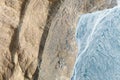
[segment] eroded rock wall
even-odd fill
[[[14,0],[1,0],[0,3],[0,80],[6,80],[10,79],[10,78],[12,75],[14,67],[14,64],[12,60],[12,55],[13,57],[12,51],[13,47],[11,47],[15,44],[12,44],[12,37],[14,34],[15,30],[17,27],[19,23],[19,19],[22,3],[24,1]]]
[[[74,63],[76,58],[77,52],[77,47],[74,36],[77,22],[78,18],[81,14],[112,7],[117,3],[113,0],[1,0],[0,3],[0,55],[0,80],[69,80],[72,73]]]
[[[40,42],[44,27],[44,26],[46,22],[48,10],[48,1],[46,0],[1,0],[0,3],[0,55],[0,80],[17,80],[32,79],[32,75],[33,75],[36,69],[37,65],[37,59],[39,48],[39,42]]]

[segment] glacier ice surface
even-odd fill
[[[117,6],[111,9],[107,9],[102,11],[99,11],[82,15],[79,19],[76,31],[76,38],[78,46],[78,53],[74,68],[73,73],[71,80],[120,80],[120,6]]]

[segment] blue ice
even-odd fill
[[[108,9],[101,11],[85,14],[80,17],[78,23],[76,31],[76,38],[78,46],[78,54],[74,68],[73,75],[71,79],[72,80],[120,80],[120,6],[117,6],[111,9]]]

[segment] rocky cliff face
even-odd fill
[[[36,69],[38,63],[37,60],[39,48],[39,44],[44,30],[44,25],[45,25],[48,12],[48,1],[46,0],[4,0],[0,1],[0,55],[0,80],[17,80],[32,79],[32,77]]]
[[[117,4],[115,0],[1,0],[0,3],[0,55],[0,80],[69,80],[72,73],[72,71],[75,60],[77,53],[77,48],[74,35],[77,22],[79,15],[84,13],[91,12],[98,10],[100,10],[112,7]]]

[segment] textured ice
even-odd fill
[[[120,80],[120,6],[116,6],[118,7],[114,7],[114,8],[101,11],[91,13],[83,15],[80,17],[76,31],[76,37],[79,49],[78,54],[74,68],[74,72],[72,77],[71,80]]]

